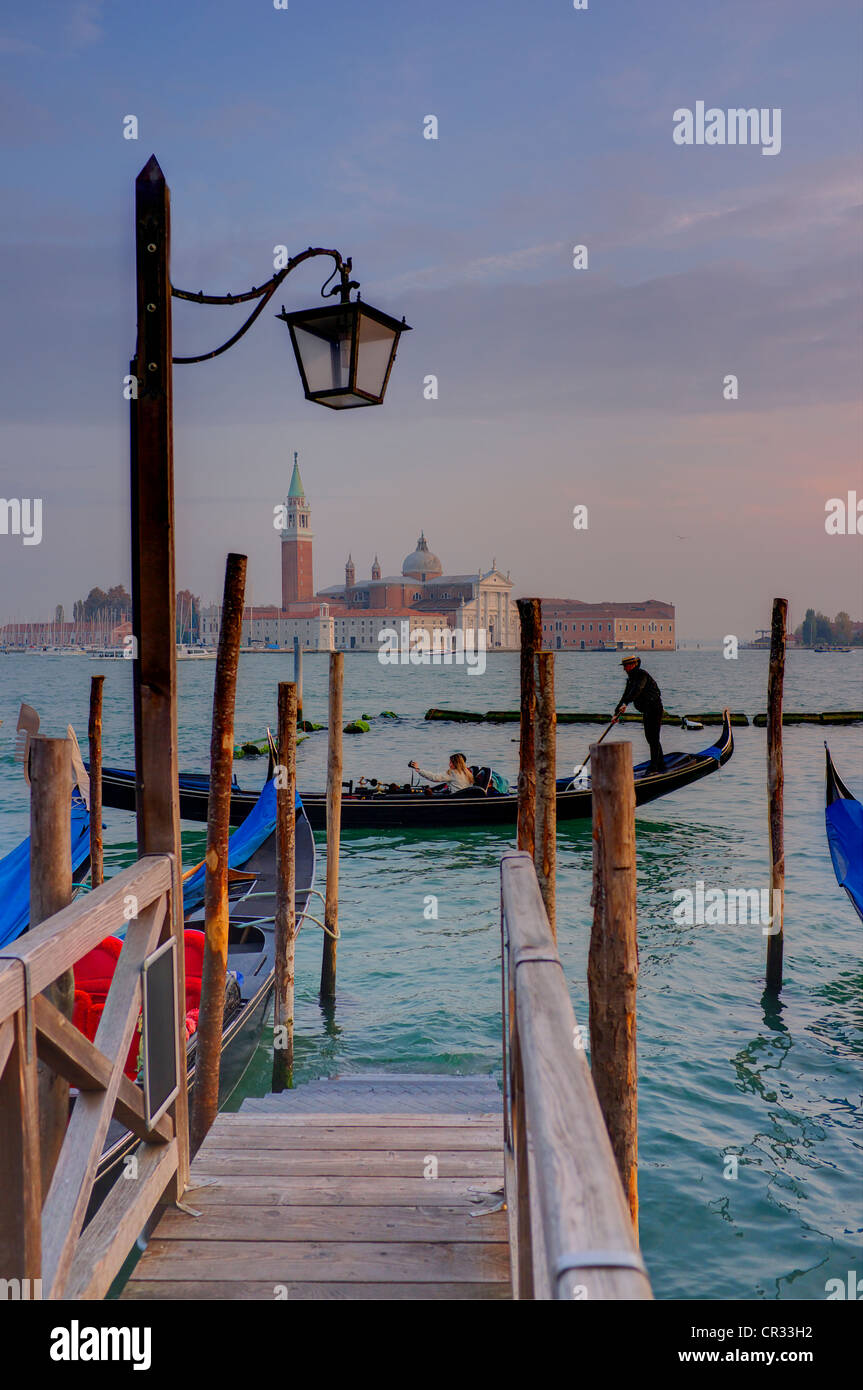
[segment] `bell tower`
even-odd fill
[[[350,588],[354,586],[355,582],[355,567],[350,553],[345,566],[345,580],[346,588]]]
[[[314,595],[312,555],[313,536],[310,526],[310,509],[305,496],[298,466],[298,456],[295,451],[291,481],[285,507],[285,524],[281,533],[282,609],[294,603],[311,601]]]

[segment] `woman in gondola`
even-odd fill
[[[467,765],[463,754],[457,752],[450,756],[448,767],[445,772],[427,771],[422,769],[414,760],[408,764],[420,777],[430,782],[444,784],[450,792],[456,792],[468,789],[474,784],[474,777]]]

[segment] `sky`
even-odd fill
[[[0,621],[46,618],[96,587],[129,582],[128,407],[122,388],[135,338],[133,183],[154,152],[172,189],[172,283],[210,293],[242,292],[272,275],[274,247],[331,246],[352,257],[364,300],[408,321],[383,408],[334,413],[305,400],[279,310],[313,307],[330,263],[317,260],[293,272],[245,339],[214,362],[174,368],[177,585],[217,599],[229,549],[249,554],[248,596],[257,604],[279,599],[279,543],[272,524],[297,449],[313,519],[316,586],[338,583],[349,550],[363,578],[377,552],[385,573],[398,572],[422,529],[447,572],[509,570],[516,592],[594,601],[657,598],[676,604],[679,635],[749,634],[768,624],[773,596],[788,597],[794,625],[808,606],[863,618],[861,536],[826,534],[827,501],[863,491],[861,467],[861,10],[856,0],[726,0],[720,5],[593,0],[577,11],[569,0],[293,1],[278,11],[270,0],[148,0],[147,5],[51,0],[32,6],[0,5],[0,155],[3,171],[0,373],[0,497],[42,499],[42,543],[0,533]],[[781,146],[675,143],[675,111],[705,107],[781,110]],[[215,348],[241,324],[242,310],[174,302],[174,353],[185,356]],[[588,529],[573,529],[573,507],[587,506]],[[728,374],[738,378],[738,400],[723,399]],[[587,268],[573,268],[574,246],[587,247]],[[127,115],[137,117],[138,139],[124,139]],[[423,395],[428,376],[438,378],[437,400]],[[438,139],[423,138],[431,114]]]

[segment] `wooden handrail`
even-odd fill
[[[24,972],[18,961],[25,963],[28,969],[31,997],[43,991],[49,984],[129,919],[129,900],[134,899],[139,913],[172,888],[170,855],[145,856],[91,892],[78,897],[67,907],[21,937],[5,951],[0,951],[0,1024],[25,1004]]]
[[[188,1137],[184,1123],[178,1123],[177,1101],[152,1126],[148,1121],[142,1092],[123,1073],[142,1003],[141,971],[146,958],[175,930],[171,901],[179,889],[172,855],[149,855],[52,916],[17,941],[0,962],[0,1165],[6,1178],[0,1188],[0,1277],[44,1281],[44,1298],[102,1298],[168,1185],[187,1164]],[[49,984],[125,923],[127,931],[94,1040],[90,1041],[42,994]],[[40,1193],[36,1077],[37,1051],[56,1073],[79,1088],[47,1194]],[[142,1141],[136,1157],[138,1182],[115,1182],[89,1226],[83,1227],[112,1115]],[[177,1047],[178,1077],[185,1082],[182,1017],[179,1013]]]
[[[546,915],[531,854],[514,851],[503,856],[501,866],[503,960],[507,1050],[505,1119],[506,1189],[516,1293],[518,1298],[558,1300],[651,1300],[650,1282],[641,1262],[631,1219],[570,999],[568,987]]]

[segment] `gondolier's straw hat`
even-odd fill
[[[640,662],[640,658],[637,653],[633,652],[623,654],[620,664],[623,665]]]

